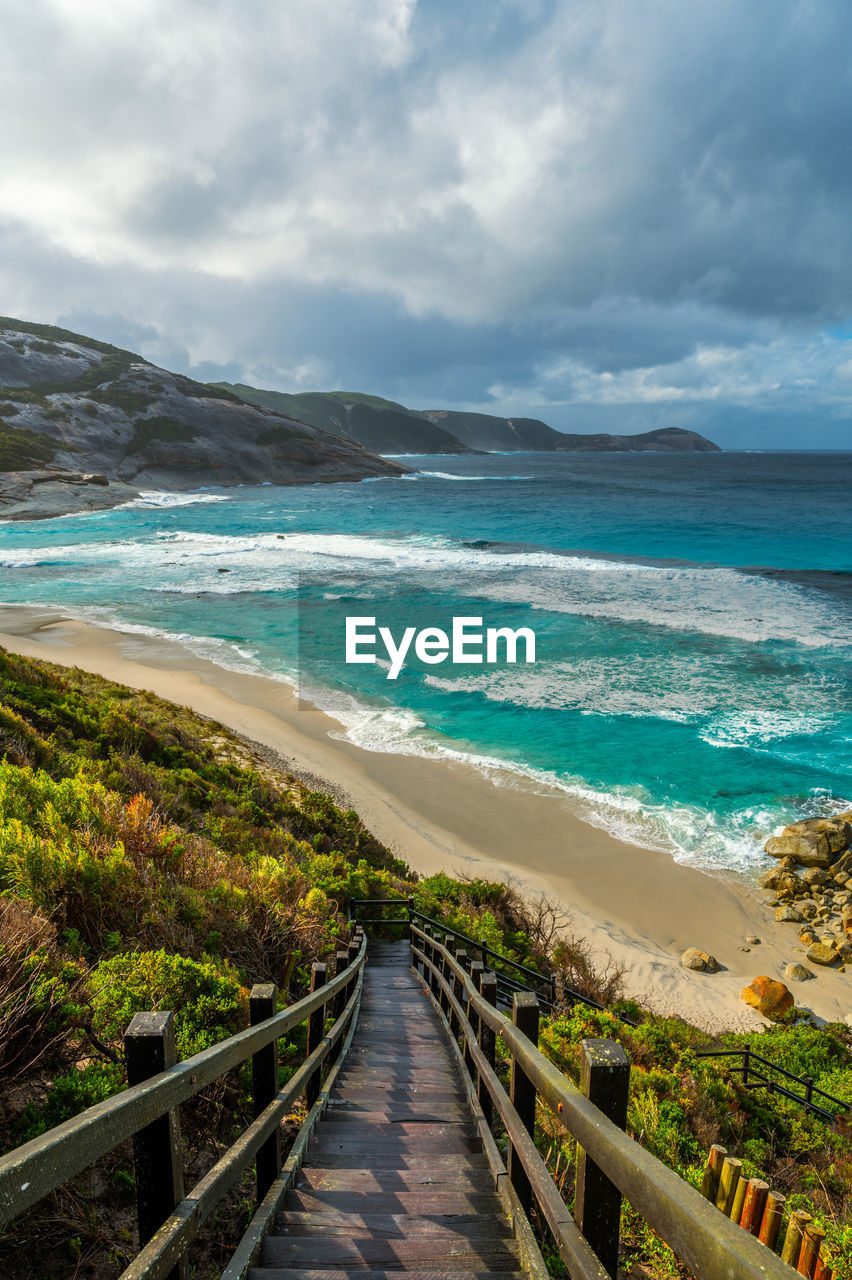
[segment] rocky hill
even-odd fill
[[[323,393],[291,394],[255,388],[244,384],[215,383],[217,389],[236,395],[251,403],[289,413],[313,425],[360,442],[367,449],[389,454],[539,451],[546,452],[716,452],[719,447],[697,433],[677,428],[665,428],[634,435],[572,434],[557,431],[540,420],[445,410],[414,410],[379,397],[343,391]]]
[[[357,441],[371,451],[394,454],[415,453],[436,453],[443,454],[464,453],[473,451],[455,435],[436,423],[418,415],[397,403],[358,393],[341,392],[292,394],[254,388],[245,384],[215,383],[216,388],[236,395],[248,402],[293,415],[314,426]]]
[[[606,433],[592,434],[564,434],[555,448],[561,452],[719,452],[721,447],[697,433],[679,428],[662,428],[634,435],[614,435]]]
[[[276,410],[250,405],[236,396],[154,366],[137,355],[63,329],[0,317],[0,518],[33,518],[116,505],[143,489],[179,490],[269,482],[280,485],[354,480],[404,471],[398,464],[370,455],[357,440],[341,438]]]

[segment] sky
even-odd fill
[[[633,432],[663,426],[688,426],[731,448],[852,448],[852,7],[844,0],[364,0],[4,0],[0,60],[0,312],[62,325],[134,350],[174,371],[289,391],[344,389],[372,392],[417,408],[460,408],[543,419],[559,430]]]

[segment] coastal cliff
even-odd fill
[[[394,454],[444,454],[498,452],[719,452],[719,446],[697,433],[679,428],[664,428],[631,435],[564,433],[535,418],[508,417],[451,410],[414,410],[380,397],[345,391],[293,394],[256,388],[243,384],[215,383],[214,387],[257,405],[289,413],[317,427],[334,432],[361,443],[367,449]]]
[[[404,472],[399,465],[368,453],[358,441],[338,437],[276,411],[248,404],[234,396],[150,364],[138,355],[62,329],[0,317],[0,518],[28,519],[113,506],[132,498],[142,489],[187,490],[207,486],[272,483],[278,485],[348,481]]]

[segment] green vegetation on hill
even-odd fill
[[[4,422],[0,421],[0,471],[5,472],[43,466],[53,460],[57,449],[56,443],[44,434],[15,429]]]
[[[541,1047],[564,1072],[576,1079],[582,1038],[603,1035],[623,1042],[633,1064],[628,1128],[633,1138],[696,1185],[709,1144],[719,1141],[742,1160],[747,1175],[760,1175],[826,1226],[840,1280],[852,1279],[852,1151],[848,1121],[827,1125],[788,1102],[744,1090],[716,1064],[695,1057],[709,1037],[676,1019],[661,1018],[619,999],[621,974],[597,972],[585,948],[548,901],[530,902],[506,885],[439,874],[420,880],[366,829],[358,818],[223,727],[167,702],[88,675],[0,652],[0,1072],[0,1144],[13,1147],[124,1087],[120,1035],[137,1010],[174,1008],[180,1056],[190,1055],[245,1026],[248,989],[256,981],[276,981],[285,1003],[306,993],[311,961],[336,951],[351,897],[411,896],[423,911],[515,958],[611,1006],[604,1011],[565,1005],[542,1023]],[[132,1254],[132,1183],[128,1150],[120,1150],[8,1228],[0,1238],[11,1280],[79,1274],[115,1277]],[[796,1012],[766,1033],[724,1037],[730,1047],[748,1045],[852,1103],[852,1031],[841,1025],[818,1029]],[[211,1151],[231,1142],[250,1117],[245,1068],[183,1108],[188,1179],[209,1169]],[[642,1263],[646,1274],[674,1277],[682,1273],[669,1251],[631,1209],[624,1209],[624,1264]],[[221,1243],[198,1259],[199,1275],[216,1275],[250,1213],[250,1186],[244,1185],[227,1201],[212,1237]],[[536,1135],[569,1204],[573,1196],[574,1148],[541,1110]],[[304,1048],[298,1037],[283,1048],[283,1073],[291,1072]],[[640,1023],[632,1028],[615,1016],[620,1008]]]

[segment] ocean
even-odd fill
[[[299,683],[300,692],[341,721],[340,733],[369,750],[462,758],[511,787],[558,787],[580,817],[625,839],[703,868],[746,871],[761,857],[762,840],[782,823],[852,804],[852,454],[713,453],[709,454],[503,455],[403,458],[411,474],[350,485],[242,488],[184,494],[153,494],[109,512],[0,526],[0,601],[54,606],[76,616],[181,640],[222,665]],[[534,629],[537,662],[477,666],[407,662],[397,681],[388,680],[388,664],[344,664],[344,616],[373,616],[397,636],[408,626],[450,628],[453,616],[481,616],[484,626]]]

